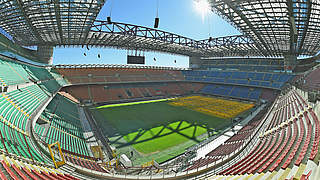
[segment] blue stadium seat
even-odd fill
[[[217,70],[215,71],[197,71],[183,72],[184,75],[185,73],[185,79],[188,81],[211,82],[214,83],[241,85],[260,86],[274,88],[281,88],[283,84],[291,79],[292,75],[273,73],[250,72],[226,71],[221,71]],[[271,83],[276,83],[274,84]]]

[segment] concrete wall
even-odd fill
[[[42,63],[49,64],[51,65],[53,62],[53,48],[54,50],[53,46],[38,46],[37,49],[37,55],[39,59]]]
[[[200,68],[202,64],[201,63],[201,58],[199,57],[189,57],[189,68],[195,69],[199,69]]]

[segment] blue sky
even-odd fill
[[[203,19],[200,12],[197,12],[194,4],[194,0],[159,0],[159,14],[160,22],[159,29],[198,40],[203,39],[207,39],[209,36],[216,37],[239,34],[239,32],[226,22],[212,12]],[[157,0],[108,0],[102,9],[97,19],[101,20],[105,20],[109,15],[112,6],[112,21],[139,25],[149,27],[153,27],[157,6]],[[127,51],[107,48],[99,48],[87,50],[84,48],[55,48],[54,55],[54,64],[126,64]],[[146,52],[146,65],[157,66],[184,67],[188,67],[189,64],[188,57],[182,56],[177,56],[160,53]],[[101,58],[96,57],[101,53]],[[153,61],[154,56],[158,61]],[[82,55],[86,51],[87,56]],[[178,63],[173,63],[175,59]]]

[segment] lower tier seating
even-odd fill
[[[206,86],[200,91],[202,93],[216,95],[220,96],[224,96],[236,98],[247,99],[254,100],[258,100],[260,97],[261,93],[261,89],[257,88],[241,87],[237,86],[225,85],[215,85],[211,84]]]
[[[44,130],[36,130],[39,136],[45,143],[50,144],[59,141],[62,149],[72,153],[85,156],[89,156],[88,150],[85,139],[83,135],[83,131],[80,120],[78,112],[77,105],[73,102],[69,100],[58,94],[51,102],[45,110],[40,117],[41,121],[47,123],[41,124],[43,125],[38,124],[34,127],[40,129],[46,129]],[[41,132],[45,130],[45,133]]]
[[[103,169],[100,165],[98,165],[96,161],[91,160],[82,158],[80,157],[74,156],[70,154],[66,153],[64,153],[64,156],[67,161],[79,166],[96,171],[101,172],[102,172],[106,173],[107,171]]]
[[[11,180],[9,179],[19,180],[17,179],[27,180],[31,179],[36,180],[38,179],[45,180],[49,179],[54,180],[77,180],[79,179],[75,177],[66,173],[64,173],[59,170],[57,170],[53,168],[36,165],[36,164],[28,162],[24,162],[20,160],[16,160],[2,155],[0,159],[0,179],[5,180]]]
[[[245,140],[250,137],[256,127],[258,126],[265,115],[266,114],[266,110],[261,110],[248,124],[241,128],[238,133],[234,135],[224,143],[220,146],[208,153],[206,156],[195,161],[190,163],[189,167],[184,171],[188,171],[199,168],[203,166],[207,166],[209,164],[219,160],[228,155],[236,150],[243,144],[244,140]]]
[[[97,102],[119,101],[120,100],[141,98],[159,96],[174,96],[187,94],[192,93],[197,93],[205,85],[197,83],[186,83],[181,82],[177,83],[160,83],[142,84],[120,85],[89,85],[69,87],[64,88],[61,90],[67,92],[77,99],[82,102],[86,101]]]
[[[233,152],[237,152],[242,146],[243,142],[249,138],[250,138],[256,127],[257,127],[264,122],[264,131],[259,133],[258,136],[257,142],[246,155],[239,160],[235,161],[231,166],[221,170],[220,175],[234,175],[257,174],[263,174],[270,171],[272,173],[280,168],[285,170],[290,166],[299,166],[302,164],[306,164],[309,159],[313,160],[318,153],[319,139],[319,120],[312,109],[308,105],[304,99],[294,90],[290,90],[289,92],[277,99],[269,113],[263,112],[260,117],[255,117],[256,121],[253,120],[225,142],[205,156],[189,164],[185,171],[188,171],[208,166],[209,164],[217,162],[225,157],[229,157]]]
[[[298,104],[303,104],[301,96],[294,91],[290,91],[289,93],[279,99],[277,106],[276,106],[272,117],[270,117],[269,131],[260,138],[258,143],[248,155],[227,169],[221,172],[221,174],[226,175],[260,173],[269,171],[272,172],[279,167],[286,169],[291,164],[298,166],[303,162],[304,162],[315,157],[318,147],[317,139],[319,139],[318,130],[319,132],[318,119],[314,117],[312,109],[304,110],[306,109],[296,106],[288,106],[295,102]],[[295,114],[292,113],[290,117],[283,112],[295,112]],[[285,107],[292,107],[287,111],[283,111]],[[278,114],[284,114],[281,116]],[[304,107],[306,106],[300,105]],[[276,113],[281,112],[283,113]]]

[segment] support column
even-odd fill
[[[297,63],[297,57],[296,55],[288,54],[286,55],[284,55],[284,70],[287,72],[292,72],[292,71],[295,67]]]
[[[54,50],[53,46],[38,46],[37,49],[37,55],[39,59],[39,61],[41,61],[43,63],[51,65],[53,62],[53,48]]]
[[[200,57],[198,57],[192,56],[194,57],[189,57],[189,68],[196,69],[200,69],[202,66],[202,62]]]

